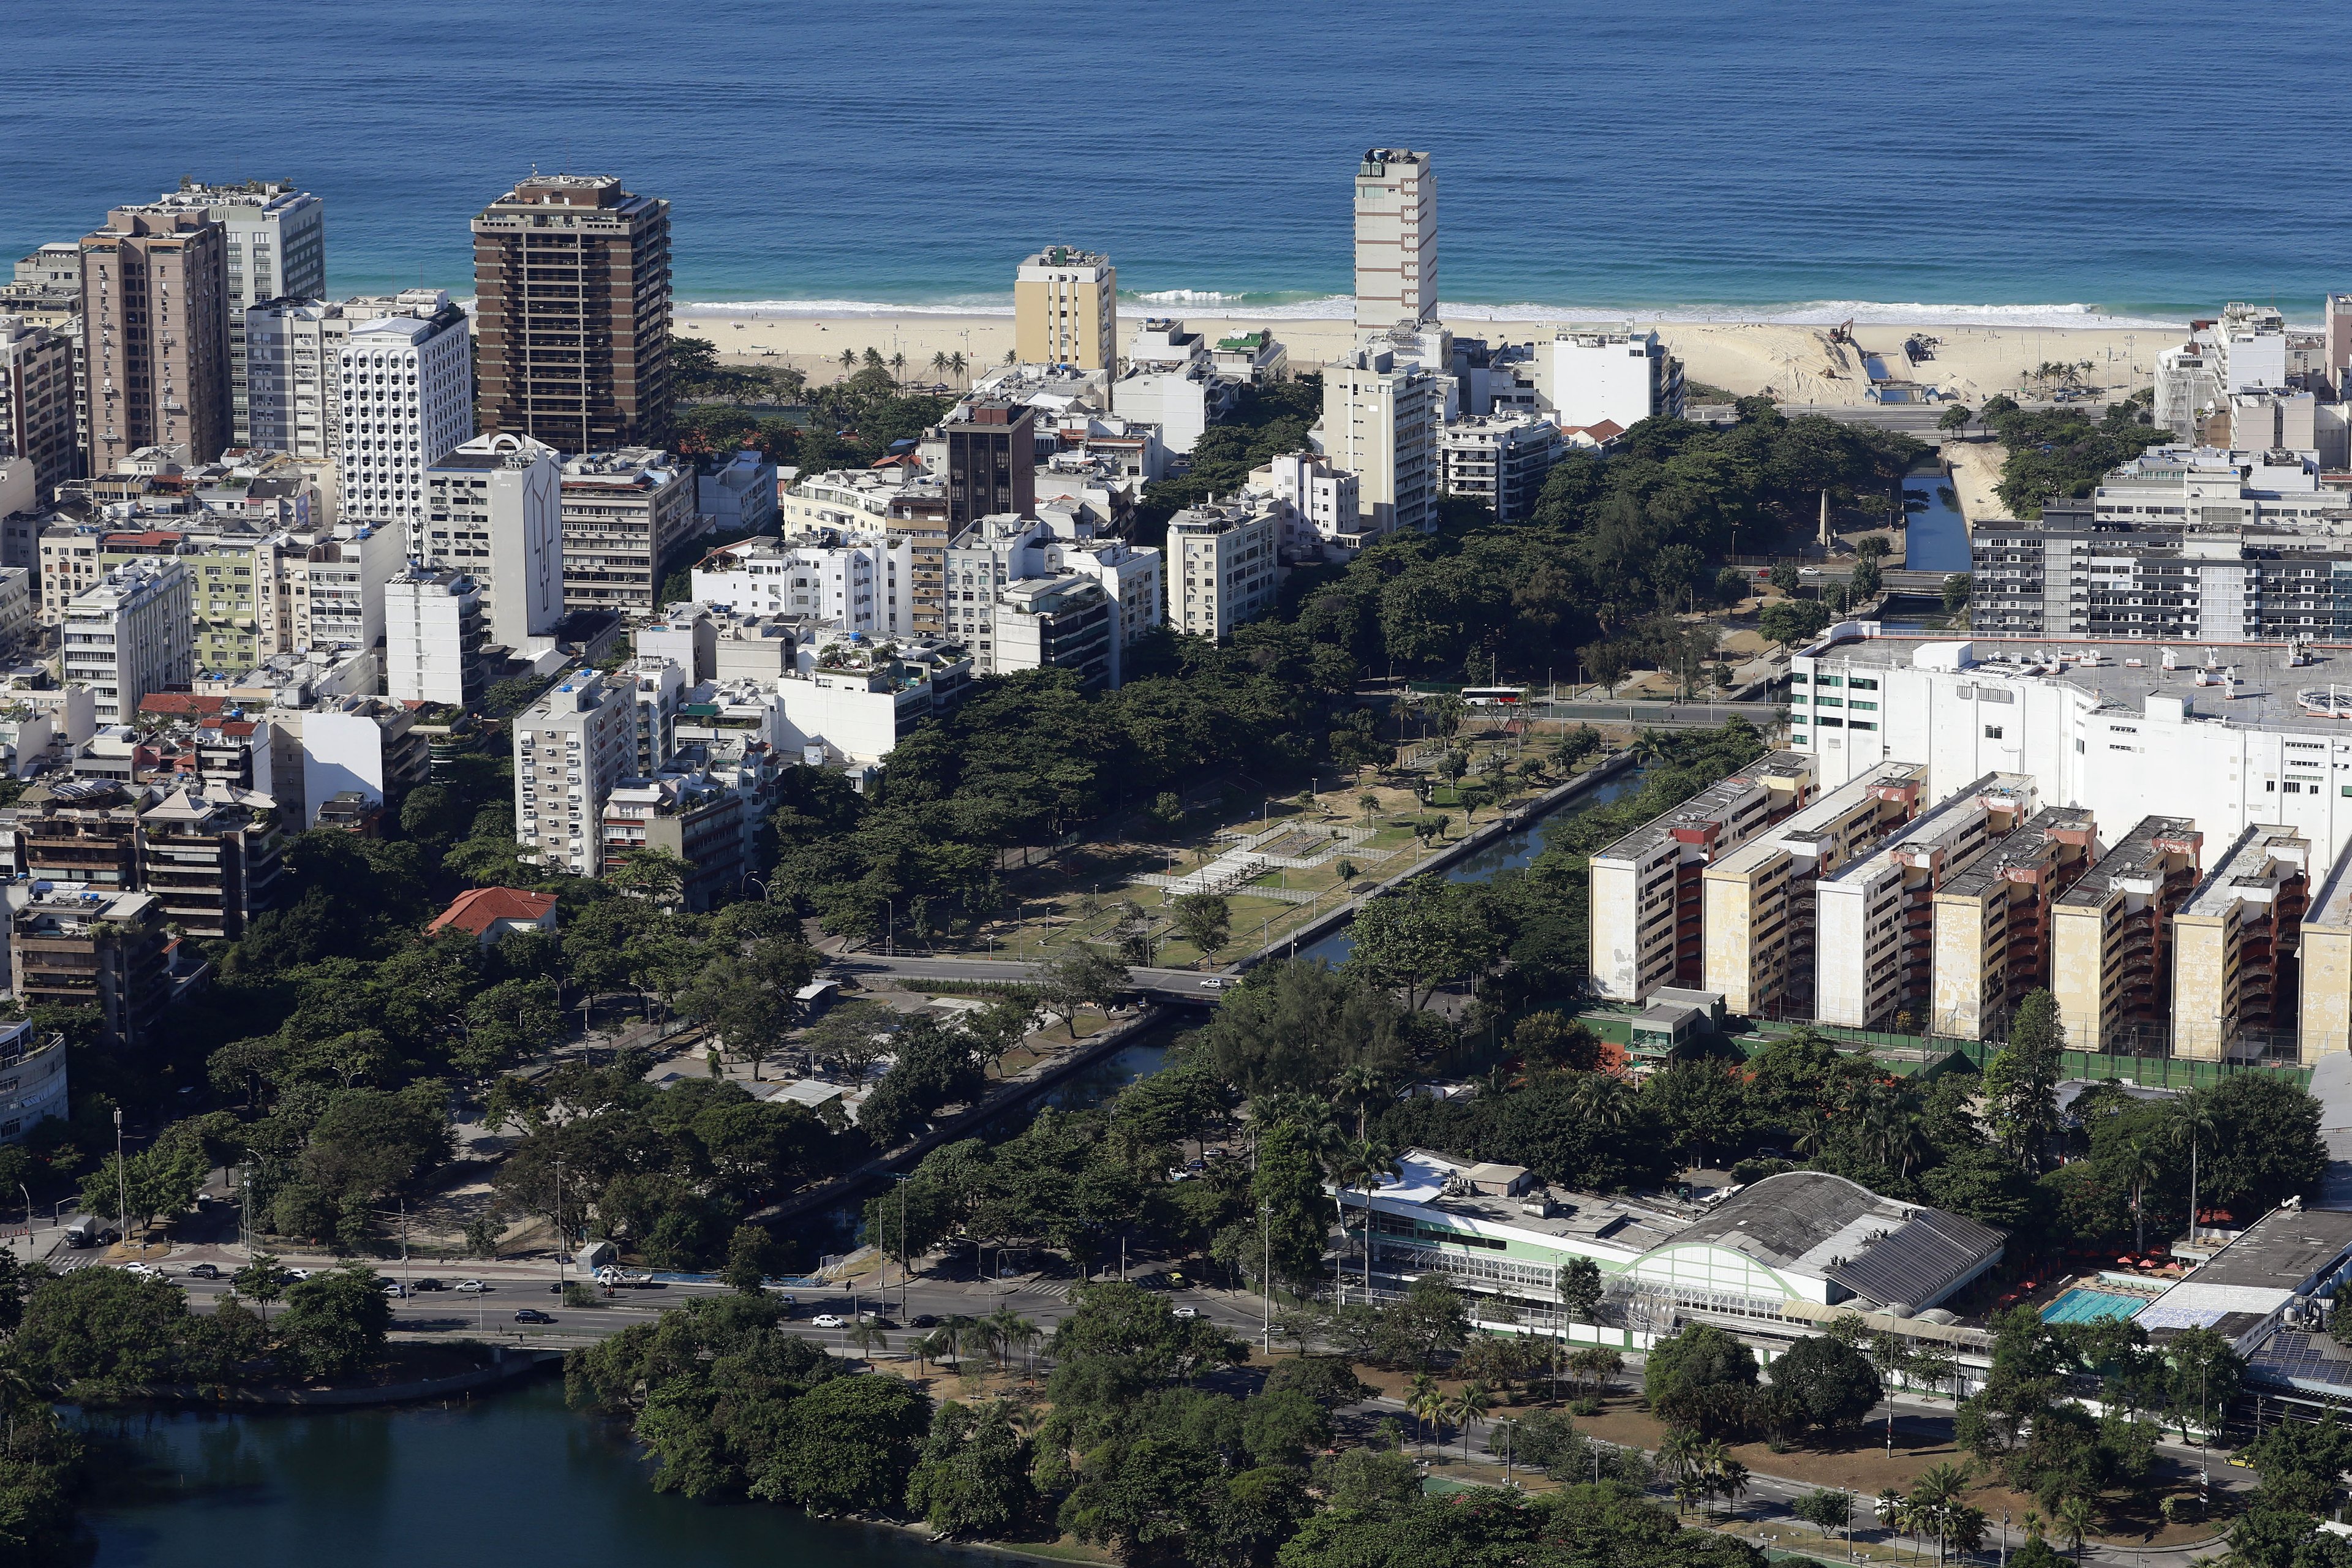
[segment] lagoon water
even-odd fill
[[[338,292],[426,282],[470,293],[468,216],[530,167],[612,172],[673,202],[678,290],[701,300],[1007,305],[1013,262],[1042,242],[1108,248],[1138,310],[1224,299],[1247,309],[1302,304],[1350,288],[1349,174],[1368,144],[1426,147],[1439,160],[1442,297],[1451,305],[1836,319],[1875,302],[1900,319],[2079,321],[2086,310],[2175,321],[2232,299],[2273,300],[2308,319],[2324,290],[2352,284],[2352,212],[2326,198],[2333,141],[2313,107],[2352,62],[2352,37],[2306,5],[2255,0],[2231,11],[2223,47],[2212,11],[2167,0],[2124,7],[1949,4],[1473,0],[1272,6],[1233,0],[1151,7],[951,3],[815,6],[727,0],[655,13],[624,0],[422,0],[394,7],[220,0],[189,28],[148,7],[28,6],[9,19],[10,91],[0,99],[0,261],[96,226],[109,205],[197,176],[294,178],[328,199],[331,287]],[[2221,48],[2227,68],[2191,67],[2199,39]]]
[[[1003,1557],[928,1546],[899,1531],[812,1521],[792,1510],[760,1505],[710,1506],[653,1491],[646,1466],[622,1433],[569,1412],[553,1380],[467,1404],[331,1414],[239,1415],[142,1413],[95,1416],[93,1425],[123,1436],[139,1466],[108,1474],[88,1515],[99,1542],[93,1568],[249,1568],[256,1563],[332,1563],[335,1568],[417,1568],[421,1564],[498,1564],[501,1568],[567,1568],[582,1563],[634,1563],[673,1568],[751,1568],[783,1563],[804,1568],[970,1568]]]

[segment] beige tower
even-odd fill
[[[1360,331],[1434,321],[1437,311],[1436,184],[1429,154],[1407,150],[1374,148],[1362,156],[1355,184],[1355,325]]]
[[[116,461],[146,446],[183,447],[192,462],[214,462],[231,438],[231,421],[224,229],[201,210],[123,206],[109,214],[108,226],[83,237],[79,245],[89,414],[90,466],[95,474],[111,473]]]
[[[2247,827],[2174,919],[2173,1056],[2196,1059],[2222,1060],[2249,1035],[2263,1037],[2293,1030],[2299,1023],[2294,958],[2309,893],[2310,843],[2295,828],[2258,823]]]
[[[1017,270],[1015,289],[1016,354],[1024,363],[1068,365],[1084,370],[1116,370],[1118,350],[1117,274],[1106,255],[1055,245],[1024,259]]]

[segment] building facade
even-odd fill
[[[200,213],[220,227],[224,242],[228,383],[231,410],[230,440],[240,447],[257,445],[247,416],[249,393],[246,311],[251,306],[278,298],[319,298],[325,294],[324,203],[317,196],[272,181],[215,185],[189,183],[158,199],[157,208]],[[197,454],[205,461],[217,454],[208,450]]]
[[[2051,988],[2069,1042],[2077,1050],[2159,1054],[2168,1034],[2174,917],[2200,885],[2203,837],[2189,818],[2151,816],[2144,817],[2106,849],[2078,881],[2058,897],[2051,911]]]
[[[107,226],[83,237],[79,244],[89,420],[89,467],[94,473],[112,473],[121,460],[149,446],[176,448],[194,462],[214,460],[232,439],[226,314],[228,307],[225,230],[200,208],[158,205],[118,208],[110,213]]]
[[[1390,349],[1358,349],[1324,371],[1323,452],[1332,466],[1356,475],[1360,533],[1375,538],[1395,531],[1433,531],[1437,520],[1435,502],[1440,472],[1438,444],[1444,401],[1443,378],[1403,362]]]
[[[176,558],[142,559],[111,570],[68,605],[61,628],[63,679],[91,691],[97,721],[103,725],[127,722],[147,693],[187,687],[193,677],[193,593],[187,570]]]
[[[947,522],[956,531],[990,515],[1032,516],[1035,507],[1036,442],[1033,411],[1024,405],[977,399],[958,405],[940,425],[945,448]]]
[[[491,642],[519,654],[533,637],[548,633],[563,616],[562,466],[555,449],[530,437],[507,432],[484,434],[455,447],[425,470],[427,514],[423,549],[411,552],[422,564],[452,567],[471,576],[479,589]]]
[[[410,567],[394,575],[383,584],[386,693],[396,700],[462,707],[475,701],[486,686],[490,636],[481,587],[471,576],[448,567]]]
[[[517,837],[525,860],[590,878],[598,875],[604,865],[604,810],[614,789],[635,772],[635,703],[634,680],[583,670],[567,679],[513,721]]]
[[[1171,517],[1167,527],[1169,625],[1180,632],[1223,642],[1235,626],[1261,617],[1274,609],[1279,595],[1281,518],[1273,508],[1237,502],[1185,509]]]
[[[1529,521],[1549,472],[1559,461],[1565,446],[1558,425],[1523,415],[1473,416],[1444,426],[1441,445],[1442,489],[1446,495],[1479,501],[1494,509],[1498,524],[1517,524]]]
[[[473,437],[472,341],[466,314],[441,289],[402,292],[390,302],[354,300],[344,306],[347,331],[337,347],[334,448],[340,459],[342,518],[404,531],[411,552],[421,557],[428,542],[426,474],[440,458]]]
[[[1107,255],[1055,245],[1024,258],[1017,269],[1015,284],[1015,352],[1023,363],[1073,366],[1087,370],[1117,370],[1118,359],[1117,274]]]
[[[573,454],[663,444],[667,438],[672,400],[669,204],[626,192],[614,176],[533,175],[491,204],[473,219],[481,431],[519,433]]]
[[[31,504],[45,505],[55,500],[58,485],[80,473],[76,407],[75,344],[64,333],[0,312],[0,462],[12,457],[31,461]],[[29,562],[0,562],[9,565],[30,565]]]
[[[643,618],[655,614],[663,563],[698,527],[696,473],[691,463],[655,448],[635,447],[572,457],[563,463],[561,486],[562,603],[566,610],[606,610]]]
[[[1407,149],[1370,149],[1360,161],[1354,189],[1355,325],[1360,331],[1436,320],[1438,303],[1436,184],[1430,155]]]

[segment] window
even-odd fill
[[[2003,727],[1997,725],[1985,725],[1983,731],[1985,739],[1999,740],[2003,738]]]

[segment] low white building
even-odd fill
[[[910,540],[882,531],[860,531],[804,536],[788,544],[771,539],[754,540],[714,552],[691,571],[691,592],[698,602],[726,606],[739,614],[840,621],[847,630],[890,636],[909,635],[913,628],[913,545]]]
[[[1590,427],[1610,420],[1625,428],[1651,416],[1681,417],[1685,409],[1683,369],[1654,331],[1560,331],[1550,343],[1538,346],[1537,384],[1549,406],[1550,418],[1559,426]]]
[[[1162,624],[1163,584],[1163,553],[1155,548],[1136,546],[1118,539],[1057,539],[1044,551],[1047,571],[1079,575],[1094,581],[1105,593],[1111,622],[1108,685],[1115,689],[1125,682],[1127,657],[1133,647]]]
[[[1302,552],[1316,549],[1339,560],[1350,556],[1377,536],[1363,532],[1357,477],[1316,452],[1304,451],[1278,457],[1250,474],[1250,486],[1278,496],[1291,507],[1290,533],[1282,543]]]
[[[788,758],[803,762],[869,764],[882,762],[914,727],[933,713],[931,684],[921,671],[891,659],[877,658],[872,648],[838,643],[829,647],[811,670],[778,681],[774,688],[783,720],[782,746]]]
[[[1231,416],[1238,398],[1238,384],[1213,372],[1204,356],[1177,368],[1133,369],[1112,384],[1112,410],[1122,418],[1157,425],[1167,452],[1188,456],[1209,426]]]
[[[755,448],[739,449],[726,465],[712,472],[697,476],[697,509],[708,529],[728,532],[775,532],[780,525],[778,474],[774,464]]]
[[[480,587],[469,575],[450,568],[412,567],[394,575],[384,584],[385,652],[384,673],[387,693],[397,700],[462,706],[480,696],[488,632]]]
[[[299,713],[302,823],[307,827],[317,821],[321,806],[340,794],[357,792],[372,805],[382,805],[426,781],[430,771],[430,744],[426,736],[415,729],[415,712],[397,703],[375,697],[347,697]]]

